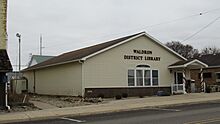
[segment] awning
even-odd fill
[[[173,64],[168,67],[170,69],[182,68],[186,68],[186,67],[191,69],[195,69],[204,68],[208,67],[208,65],[204,63],[203,62],[196,59],[192,60],[182,61],[179,61]]]

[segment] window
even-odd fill
[[[159,74],[158,70],[151,70],[148,68],[140,68],[136,69],[132,69],[134,70],[130,69],[128,71],[128,86],[154,86],[159,85]]]
[[[145,71],[144,76],[145,87],[146,86],[150,86],[151,84],[151,77],[150,70],[143,70]]]
[[[136,78],[137,86],[143,86],[143,70],[136,70]]]
[[[203,73],[203,78],[212,78],[212,73],[210,72],[206,73]]]
[[[134,86],[135,84],[135,77],[134,79],[135,75],[134,70],[128,70],[128,86]]]
[[[203,73],[203,77],[204,79],[208,78],[212,78],[212,73],[210,72],[205,72],[207,73]],[[201,79],[201,73],[198,74],[199,79]]]
[[[158,85],[158,70],[152,70],[152,84],[154,85]]]
[[[219,72],[217,73],[216,74],[216,79],[220,79],[220,72]]]

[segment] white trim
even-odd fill
[[[59,63],[51,64],[35,68],[31,69],[26,69],[28,70],[23,69],[26,71],[37,69],[39,69],[52,66],[58,65],[65,64],[78,61],[82,60],[84,61],[89,58],[101,53],[113,48],[125,43],[130,41],[141,36],[145,36],[149,38],[153,41],[155,42],[167,50],[179,57],[184,60],[188,60],[187,59],[171,49],[166,46],[158,40],[154,38],[150,35],[145,32],[144,32],[140,34],[132,37],[128,39],[118,43],[110,46],[106,48],[91,54],[80,59],[76,60],[68,61]]]
[[[191,64],[196,62],[204,66],[204,67],[208,67],[208,65],[196,59],[194,59],[194,60],[183,65],[185,66],[185,67]]]
[[[132,40],[141,36],[145,34],[143,33],[140,34],[135,36],[123,41],[116,44],[110,46],[106,48],[96,52],[87,56],[82,58],[82,60],[85,60],[96,55],[106,51],[120,45]]]
[[[145,32],[145,36],[149,37],[151,39],[163,47],[169,51],[173,53],[184,60],[188,60],[187,59],[176,52],[168,47],[158,40],[150,35],[146,33]]]
[[[220,65],[216,66],[210,66],[206,67],[207,69],[210,68],[220,68]]]
[[[175,79],[174,84],[179,84],[178,79],[178,74],[176,73],[181,73],[183,76],[183,71],[175,71],[176,75],[175,74]]]
[[[160,84],[160,71],[157,69],[153,69],[150,71],[157,70],[158,72],[158,87]],[[156,86],[157,85],[153,85],[153,76],[152,78],[152,86]]]
[[[166,46],[158,40],[154,38],[145,32],[143,33],[142,33],[133,37],[130,38],[126,40],[113,45],[101,50],[87,56],[82,58],[82,60],[85,60],[96,55],[106,51],[113,48],[125,43],[130,41],[141,36],[145,36],[149,38],[153,41],[160,45],[167,50],[179,57],[183,59],[183,60],[187,60],[187,59],[171,49]]]
[[[186,66],[182,65],[177,65],[179,66],[169,66],[168,69],[179,68],[184,68]]]
[[[69,63],[79,61],[81,60],[70,60],[72,61],[68,61],[59,63],[51,64],[43,66],[38,67],[31,69],[27,69],[29,68],[22,70],[20,71],[23,72],[39,69],[49,67],[57,65],[60,65]],[[31,67],[30,66],[30,68],[31,68]]]
[[[144,68],[138,67],[136,68],[130,68],[126,71],[130,70],[134,70],[134,86],[128,86],[128,74],[127,77],[127,87],[155,87],[156,86],[156,87],[160,86],[160,73],[158,69]],[[141,86],[137,86],[137,82],[136,73],[137,70],[141,70],[143,74],[142,78],[143,76],[143,85]],[[144,78],[144,76],[145,70],[149,70],[150,72],[150,85],[145,85]],[[153,81],[152,72],[153,70],[157,70],[158,72],[158,85],[154,85],[153,86]]]
[[[182,65],[171,66],[167,67],[170,69],[175,68],[184,68],[191,64],[196,62],[200,64],[206,68],[208,67],[208,65],[196,59],[193,60]]]

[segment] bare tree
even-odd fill
[[[201,54],[203,55],[212,54],[216,54],[220,53],[220,49],[214,46],[210,47],[206,47],[201,50]]]
[[[164,44],[173,50],[181,55],[186,58],[192,58],[198,56],[199,56],[199,52],[198,49],[194,49],[193,46],[192,46],[188,44],[185,45],[177,41],[174,41],[170,42],[166,42],[168,43]]]

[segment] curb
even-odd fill
[[[214,99],[206,100],[188,101],[180,101],[176,103],[168,103],[159,105],[136,105],[134,104],[130,106],[128,105],[127,107],[123,108],[119,108],[109,109],[109,108],[104,106],[103,109],[105,110],[100,110],[91,112],[87,112],[71,113],[72,112],[66,113],[68,112],[58,113],[63,110],[59,109],[52,111],[48,109],[48,110],[29,111],[25,112],[16,113],[6,114],[0,115],[1,119],[2,118],[6,117],[5,119],[6,120],[1,120],[0,118],[0,123],[5,123],[22,122],[33,121],[42,120],[55,119],[63,117],[73,116],[77,117],[82,116],[94,115],[99,114],[111,113],[118,112],[122,112],[138,110],[150,108],[156,108],[174,106],[188,105],[195,104],[206,103],[210,102],[219,101],[220,99],[220,98],[216,98]],[[7,115],[13,117],[6,119],[7,118]],[[43,113],[44,114],[39,114],[39,113]],[[59,110],[61,111],[58,111]],[[4,117],[1,117],[2,116]]]

